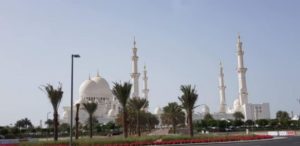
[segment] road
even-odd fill
[[[191,146],[201,146],[205,145],[214,146],[300,146],[300,136],[297,136],[293,137],[289,137],[281,139],[264,140],[260,141],[241,142],[232,142],[228,143],[206,144],[183,144],[186,146],[190,145]]]

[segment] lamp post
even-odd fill
[[[300,116],[299,118],[300,115],[298,115],[298,129],[300,127],[299,124],[300,120]],[[297,98],[298,103],[300,104],[300,98]]]
[[[72,135],[73,119],[73,62],[74,58],[80,58],[80,55],[78,54],[72,54],[71,57],[71,107],[70,114],[71,112],[70,117],[70,144],[68,145],[72,146]]]

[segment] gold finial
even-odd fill
[[[238,42],[240,42],[240,32],[238,32]]]
[[[100,77],[99,72],[99,68],[97,71],[97,75],[95,76]]]
[[[136,47],[136,43],[135,36],[134,37],[134,49]]]

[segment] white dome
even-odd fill
[[[112,93],[109,86],[108,82],[103,78],[99,77],[101,76],[97,76],[91,79],[96,83],[96,89],[100,89],[99,92],[100,92],[102,96],[99,97],[112,97]]]
[[[210,110],[208,106],[206,105],[204,105],[203,109],[202,107],[202,112],[205,113],[210,113]]]
[[[240,102],[238,98],[234,100],[234,106],[239,106],[240,104]]]
[[[79,90],[79,94],[80,98],[84,98],[89,97],[98,98],[102,97],[107,98],[112,98],[112,93],[110,89],[109,85],[105,79],[100,77],[101,76],[97,76],[91,79],[87,80],[86,80],[82,83]]]
[[[161,108],[160,107],[156,107],[154,111],[155,116],[156,115],[159,115],[163,113]]]
[[[82,97],[97,97],[97,93],[96,91],[98,90],[95,90],[96,84],[94,81],[90,80],[85,80],[81,85],[79,91],[79,96]]]

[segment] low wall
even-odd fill
[[[260,135],[264,135],[279,136],[298,136],[300,135],[300,131],[286,130],[282,130],[278,131],[266,131],[258,132],[254,132],[254,134]]]

